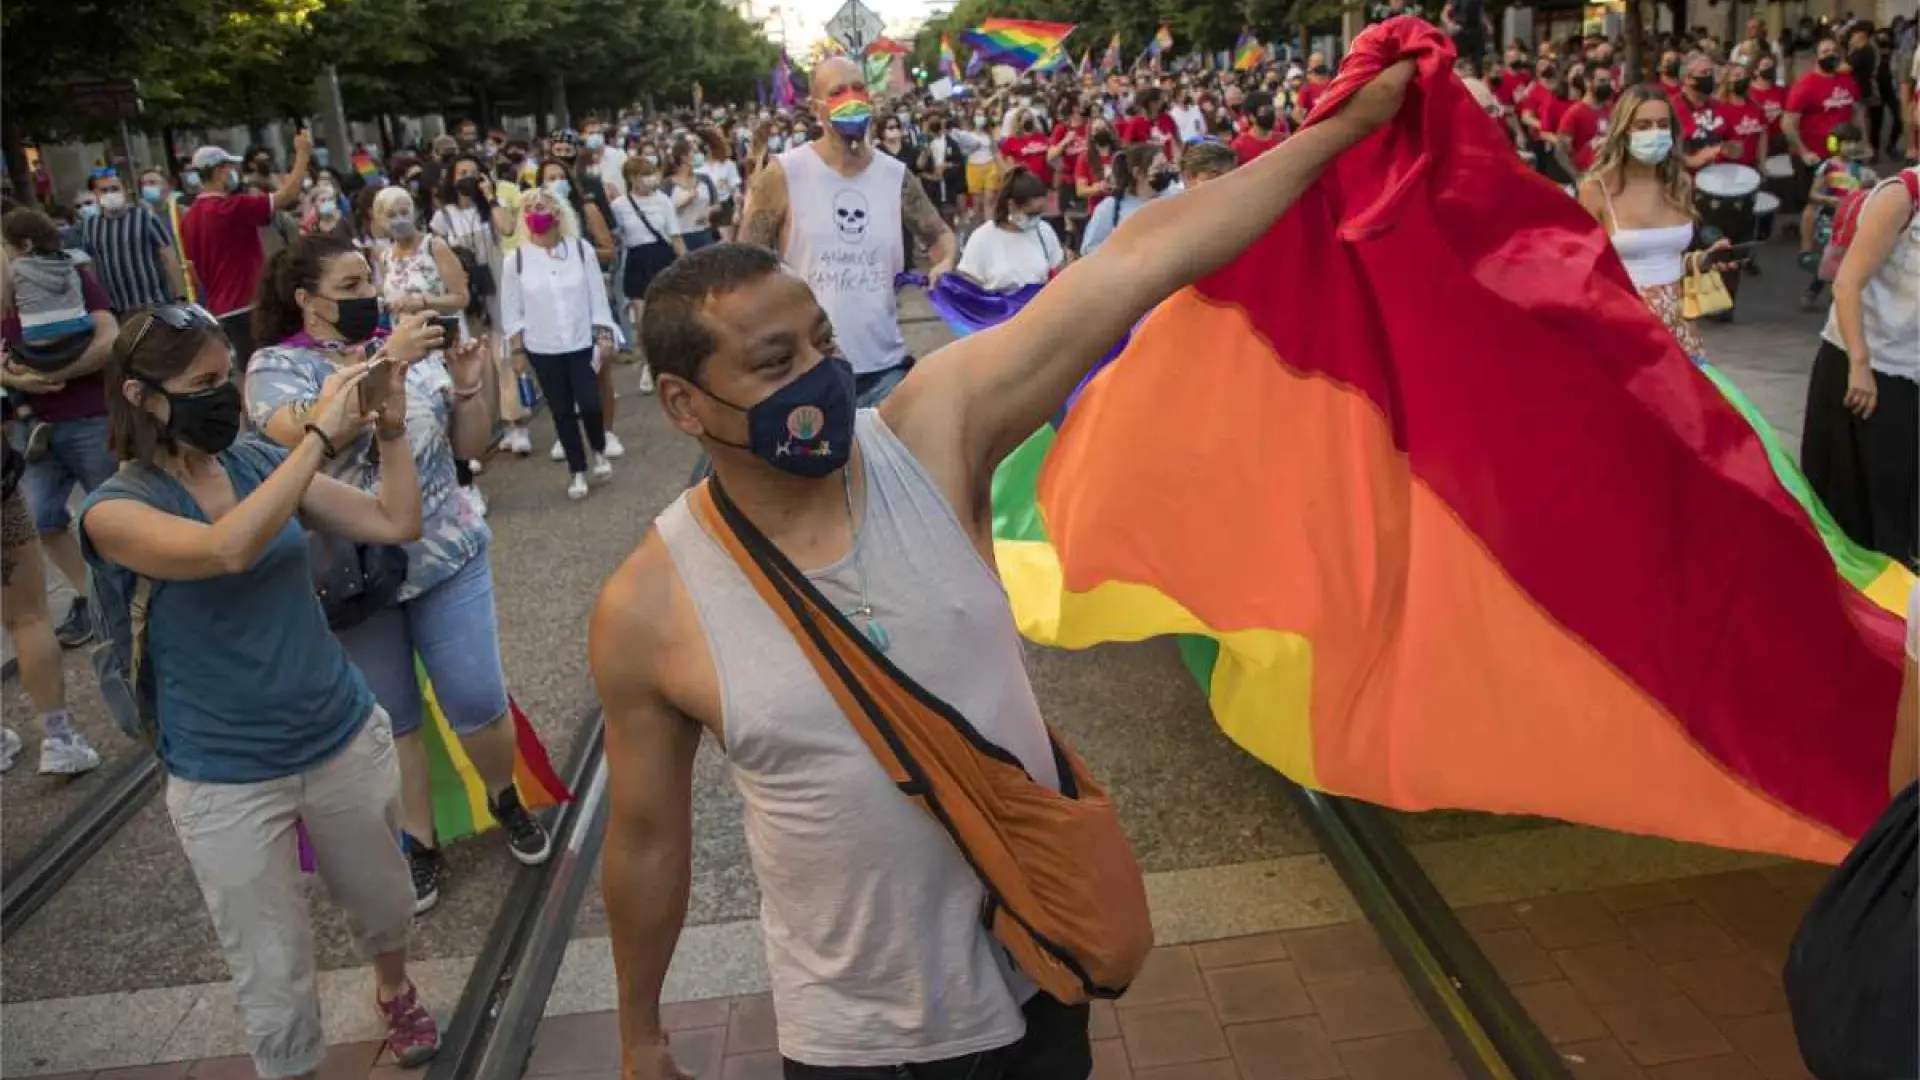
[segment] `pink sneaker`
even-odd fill
[[[410,983],[405,993],[389,1001],[376,1002],[385,1020],[387,1029],[386,1047],[402,1068],[416,1068],[431,1060],[439,1048],[438,1026],[429,1012],[419,1003],[416,990]]]

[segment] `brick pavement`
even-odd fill
[[[1792,933],[1828,870],[1802,863],[1462,909],[1460,919],[1566,1061],[1575,1080],[1813,1080],[1799,1059],[1779,979]],[[1369,925],[1356,923],[1159,948],[1124,999],[1095,1004],[1091,1026],[1095,1080],[1465,1080],[1447,1047]],[[771,1080],[780,1076],[770,998],[759,994],[667,1005],[662,1011],[679,1064],[702,1080]],[[526,1074],[532,1080],[619,1080],[619,1043],[614,1012],[549,1017],[542,1025]],[[245,1058],[220,1058],[56,1077],[52,1080],[251,1080],[251,1067]],[[398,1080],[406,1074],[383,1060],[373,1042],[332,1047],[319,1080]]]

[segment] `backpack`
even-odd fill
[[[81,529],[81,543],[89,568],[89,584],[100,639],[89,658],[110,716],[123,733],[157,750],[159,739],[155,678],[147,661],[146,636],[148,617],[159,583],[99,558]],[[191,510],[180,505],[182,499],[158,480],[158,471],[144,463],[126,462],[87,499],[90,507],[110,497],[130,498],[161,510],[186,516]]]
[[[1830,235],[1822,254],[1818,270],[1819,279],[1828,282],[1834,281],[1846,253],[1857,233],[1860,216],[1868,200],[1881,189],[1896,181],[1889,179],[1871,187],[1864,187],[1848,194],[1841,202],[1834,212]],[[1913,204],[1920,204],[1920,171],[1910,167],[1901,170],[1897,175],[1898,182],[1904,185],[1910,206],[1909,219],[1913,213]]]
[[[468,247],[445,239],[464,272],[469,300],[463,313],[476,317],[483,317],[487,310],[486,301],[497,293],[497,286],[490,266]],[[484,209],[481,214],[486,221],[488,229],[492,229],[491,218]]]
[[[1077,756],[1048,731],[1060,784],[1058,792],[1034,780],[1017,757],[987,740],[960,714],[903,673],[740,512],[713,477],[688,492],[689,506],[786,628],[852,727],[898,790],[942,826],[972,868],[985,891],[980,917],[984,927],[1006,950],[1015,965],[1042,990],[1067,1006],[1121,995],[1144,964],[1154,940],[1142,875],[1107,793]]]

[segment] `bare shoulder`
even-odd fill
[[[590,672],[610,723],[619,723],[622,716],[657,714],[652,705],[663,705],[703,726],[716,726],[719,720],[718,695],[711,659],[699,619],[685,585],[658,529],[650,527],[637,547],[603,584],[591,615],[589,634]]]
[[[966,409],[955,404],[971,400],[976,393],[982,346],[990,347],[994,332],[988,331],[945,345],[917,363],[901,385],[879,406],[880,416],[946,496],[956,514],[978,541],[991,535],[990,474],[977,475],[976,459],[967,443]]]

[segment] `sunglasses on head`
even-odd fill
[[[204,308],[197,304],[169,303],[151,309],[151,316],[142,326],[126,349],[125,356],[130,360],[156,324],[160,324],[175,332],[184,332],[197,324],[219,330],[218,321]]]

